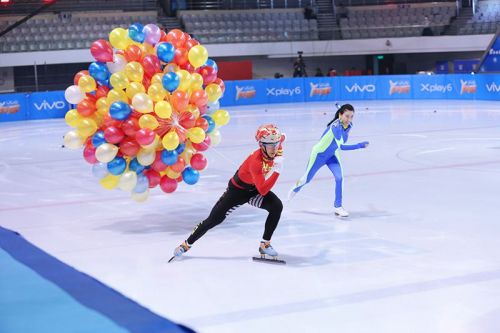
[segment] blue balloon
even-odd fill
[[[167,150],[163,150],[161,154],[161,159],[164,164],[168,165],[172,165],[176,163],[178,158],[178,154],[176,150],[171,150],[173,151]]]
[[[157,45],[157,55],[160,60],[167,63],[172,61],[174,58],[175,54],[175,50],[174,46],[170,43],[166,42],[162,42]]]
[[[193,185],[197,183],[200,177],[199,172],[191,167],[186,167],[182,173],[183,180],[188,184],[191,185]]]
[[[179,143],[179,144],[176,149],[175,149],[178,154],[182,154],[183,150],[184,151],[186,144],[184,143]]]
[[[129,105],[126,103],[122,101],[116,101],[110,106],[109,111],[111,117],[118,120],[124,120],[128,118],[132,111]]]
[[[125,171],[127,164],[126,160],[124,158],[120,157],[115,157],[114,159],[107,164],[107,168],[110,173],[114,175],[120,175]]]
[[[213,119],[208,115],[203,115],[202,118],[206,119],[208,123],[209,126],[208,127],[206,133],[210,133],[214,130],[216,125]]]
[[[110,75],[110,73],[105,63],[99,62],[94,62],[92,63],[91,63],[88,70],[91,77],[92,76],[95,80],[100,81],[105,81],[109,79]]]
[[[108,173],[107,164],[105,163],[99,162],[92,165],[92,172],[94,176],[100,179],[103,178],[108,175]]]
[[[177,74],[172,72],[169,72],[164,74],[162,81],[163,86],[167,91],[172,92],[176,90],[180,83],[180,80]]]
[[[142,193],[146,191],[149,187],[149,182],[147,178],[144,174],[138,174],[137,177],[137,183],[134,189],[133,188],[133,192],[138,193]]]
[[[145,38],[145,34],[143,32],[143,25],[139,23],[135,23],[131,25],[130,25],[128,29],[128,33],[130,38],[135,41],[141,43],[143,42]]]
[[[205,62],[205,66],[209,66],[213,68],[217,73],[218,71],[218,66],[215,61],[211,59],[207,59],[206,64]]]
[[[106,141],[104,137],[104,132],[101,130],[99,130],[93,135],[92,140],[92,145],[97,148],[99,146],[104,143],[106,143]]]
[[[141,164],[138,162],[137,158],[133,158],[135,159],[131,160],[129,167],[130,170],[135,172],[138,174],[144,171],[145,167]]]

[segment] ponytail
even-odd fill
[[[350,104],[344,104],[337,110],[334,117],[327,125],[327,127],[331,125],[335,120],[339,119],[339,116],[348,110],[354,112],[354,107]]]

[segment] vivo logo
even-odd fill
[[[40,103],[34,103],[35,108],[39,111],[46,110],[60,109],[64,109],[66,107],[66,103],[62,101],[57,101],[50,103],[45,100],[43,100],[43,102],[39,104]]]
[[[300,87],[296,87],[292,89],[284,88],[267,88],[267,96],[293,96],[301,93],[301,91]]]
[[[439,93],[451,92],[453,88],[451,83],[450,83],[446,85],[432,84],[421,84],[421,92],[441,92]]]
[[[494,82],[490,83],[492,84],[486,84],[486,89],[487,87],[488,92],[500,92],[500,85],[498,85]]]
[[[372,84],[360,86],[360,85],[356,83],[350,87],[346,85],[345,88],[349,93],[358,92],[374,92],[376,88],[375,85]]]

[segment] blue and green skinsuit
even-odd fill
[[[319,142],[313,147],[308,164],[306,172],[297,183],[293,191],[298,193],[302,187],[311,181],[315,174],[322,166],[327,165],[333,174],[336,182],[334,207],[342,207],[343,174],[340,159],[340,150],[352,150],[365,148],[368,142],[362,142],[351,145],[346,145],[349,132],[353,126],[350,123],[345,129],[339,119],[336,119],[324,132]]]

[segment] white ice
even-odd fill
[[[230,108],[232,119],[229,125],[221,129],[223,143],[208,152],[209,166],[195,186],[182,185],[173,195],[167,195],[156,188],[146,203],[137,204],[125,192],[105,190],[99,186],[81,152],[61,148],[62,137],[68,128],[62,119],[0,124],[0,225],[18,231],[30,241],[71,266],[91,275],[158,314],[204,333],[289,332],[374,332],[463,333],[498,332],[500,327],[500,102],[470,101],[365,101],[353,103],[357,110],[349,142],[370,141],[368,149],[342,152],[342,160],[345,174],[344,206],[352,215],[343,221],[333,215],[333,178],[326,166],[291,202],[286,203],[286,194],[305,169],[310,150],[333,115],[332,103],[287,104]],[[274,190],[286,204],[272,244],[288,265],[280,266],[252,262],[262,235],[266,212],[250,206],[243,206],[198,241],[182,260],[166,264],[174,248],[189,235],[193,227],[206,217],[240,163],[256,146],[253,136],[258,125],[270,122],[277,123],[288,136],[285,147],[285,168]]]

